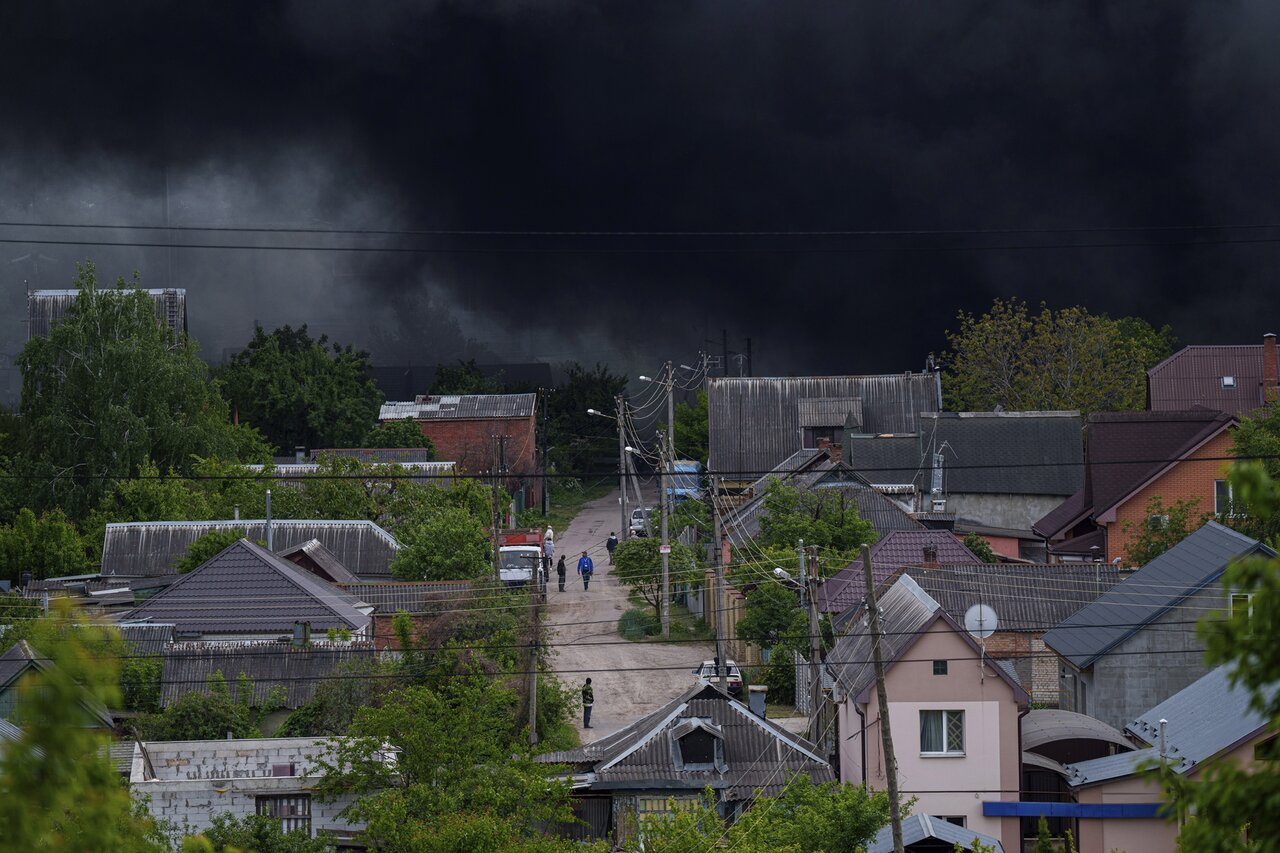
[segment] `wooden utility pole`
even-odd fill
[[[661,567],[661,626],[663,638],[670,638],[670,601],[669,556],[670,549],[668,524],[669,518],[669,504],[666,485],[666,469],[669,464],[666,451],[665,436],[659,435],[659,463],[658,479],[661,513],[661,541],[660,545]]]
[[[823,703],[821,668],[820,628],[816,597],[819,573],[816,557],[816,546],[810,546],[810,552],[808,556],[807,600],[809,644],[810,690],[811,697],[809,735],[809,740],[818,746],[821,735],[821,714]]]
[[[896,761],[891,734],[887,697],[885,687],[885,673],[881,647],[881,630],[876,599],[869,544],[862,544],[861,551],[866,587],[866,603],[871,639],[878,700],[880,730],[886,767],[891,829],[894,853],[904,853]]]
[[[715,576],[712,602],[715,631],[715,648],[716,664],[722,690],[728,692],[728,670],[725,654],[723,586],[724,588],[723,541],[724,535],[719,507],[718,489],[715,476],[709,476],[712,501],[714,539],[713,546],[714,550],[713,561]]]
[[[619,536],[624,539],[629,537],[628,499],[627,495],[628,463],[626,448],[624,412],[625,400],[620,394],[616,399],[616,412],[619,446],[620,510],[621,514]]]
[[[491,489],[492,506],[491,511],[491,546],[495,584],[502,586],[500,555],[499,550],[500,545],[499,474],[498,460],[495,454],[492,468]],[[491,437],[496,441],[499,437],[495,435]]]

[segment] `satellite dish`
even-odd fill
[[[967,632],[978,639],[984,639],[992,635],[997,628],[998,622],[996,612],[990,606],[983,604],[975,604],[966,611],[964,618],[964,625]]]

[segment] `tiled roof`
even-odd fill
[[[802,447],[801,409],[810,412],[816,405],[831,407],[833,401],[842,401],[846,407],[860,406],[864,433],[917,432],[919,412],[940,410],[941,406],[939,378],[935,373],[904,373],[872,376],[708,378],[709,472],[731,480],[751,480],[770,470]],[[821,404],[806,402],[821,399]]]
[[[950,822],[942,818],[926,814],[916,814],[902,819],[902,841],[904,845],[911,845],[926,841],[937,841],[948,845],[946,849],[972,850],[975,842],[994,853],[1005,853],[1001,842],[996,838]],[[891,826],[884,826],[866,848],[866,853],[891,853],[894,849]]]
[[[1218,579],[1231,561],[1244,555],[1258,553],[1274,556],[1274,552],[1259,542],[1211,521],[1134,573],[1044,635],[1044,643],[1079,668],[1088,667],[1122,641],[1138,632],[1184,598]]]
[[[410,402],[388,402],[381,405],[379,420],[397,420],[408,418],[419,420],[525,418],[533,416],[536,404],[536,393],[519,394],[465,395],[423,395]]]
[[[371,619],[357,608],[357,599],[243,538],[123,616],[128,621],[147,620],[173,624],[179,634],[291,634],[295,622],[310,622],[314,632],[331,628],[364,629]]]
[[[871,547],[873,582],[878,586],[884,583],[902,567],[919,565],[924,559],[924,547],[929,544],[937,548],[937,561],[941,564],[977,564],[981,562],[953,533],[945,530],[916,529],[889,531]],[[865,578],[861,559],[857,559],[825,581],[819,594],[820,609],[824,612],[841,612],[861,602],[865,595]]]
[[[422,581],[418,582],[362,582],[337,584],[340,588],[375,608],[375,613],[384,614],[402,610],[412,614],[436,613],[452,607],[467,606],[458,602],[469,597],[473,585],[468,581]]]
[[[287,643],[210,645],[202,643],[172,645],[164,654],[161,681],[161,704],[166,707],[190,692],[206,694],[210,691],[209,678],[221,672],[234,699],[238,689],[237,680],[241,673],[247,675],[253,687],[252,705],[262,705],[277,689],[284,693],[286,709],[295,709],[310,702],[318,686],[325,681],[351,677],[351,669],[371,665],[378,659],[371,643],[355,643],[340,645],[313,645],[297,647]]]
[[[761,793],[775,796],[792,776],[804,774],[817,784],[835,778],[830,765],[818,756],[815,747],[806,740],[754,715],[745,705],[722,692],[713,684],[702,682],[644,718],[607,737],[572,750],[551,753],[537,757],[538,762],[571,765],[578,771],[594,771],[595,783],[615,789],[628,787],[663,790],[684,789],[695,792],[711,786],[730,800],[748,800]],[[670,733],[688,719],[708,720],[723,733],[726,770],[685,770],[675,767]]]
[[[107,523],[102,558],[103,576],[148,577],[175,574],[174,566],[186,554],[192,542],[212,531],[244,530],[247,537],[255,541],[265,540],[265,520],[238,520]],[[369,520],[309,520],[277,519],[272,521],[274,549],[284,550],[314,539],[320,541],[349,570],[364,579],[391,578],[390,566],[400,547],[390,533]]]
[[[1148,371],[1149,408],[1154,411],[1182,411],[1198,405],[1236,415],[1246,414],[1264,405],[1263,388],[1263,345],[1248,345],[1205,346],[1201,345],[1185,347]],[[1224,385],[1223,377],[1233,377],[1233,385]]]

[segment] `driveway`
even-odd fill
[[[704,660],[715,656],[712,642],[683,642],[676,644],[626,642],[617,631],[617,620],[628,607],[627,589],[612,577],[604,544],[611,531],[619,531],[619,494],[616,490],[605,497],[586,505],[566,531],[556,531],[557,556],[564,553],[568,572],[565,592],[559,594],[553,573],[543,620],[555,652],[551,665],[563,682],[579,689],[586,677],[592,677],[595,700],[591,730],[581,730],[581,715],[575,720],[584,743],[606,736],[660,707],[694,685],[692,671]],[[574,566],[585,549],[596,564],[590,589],[584,592]]]

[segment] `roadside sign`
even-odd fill
[[[670,554],[671,550],[671,545],[660,545],[660,554]]]

